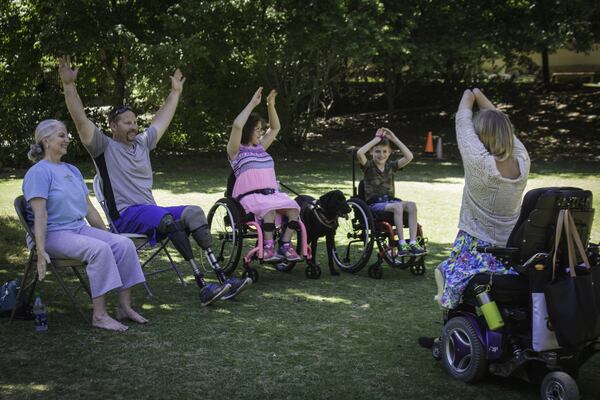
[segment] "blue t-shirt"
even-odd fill
[[[87,196],[89,191],[79,170],[72,165],[62,162],[57,164],[45,160],[41,160],[28,170],[24,178],[22,188],[24,196],[27,201],[27,219],[30,225],[33,226],[33,212],[29,204],[30,200],[34,198],[43,198],[47,200],[46,207],[48,216],[47,221],[47,231],[70,230],[78,229],[86,224],[84,220],[87,213]]]

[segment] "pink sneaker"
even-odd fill
[[[275,250],[274,246],[265,245],[263,248],[263,262],[269,262],[278,261],[282,259],[282,258]]]
[[[302,259],[297,253],[295,249],[289,244],[291,243],[285,243],[279,248],[278,253],[279,255],[283,257],[288,261],[298,261]]]

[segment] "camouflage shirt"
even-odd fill
[[[364,173],[364,180],[365,198],[367,201],[372,198],[386,195],[390,197],[390,199],[395,197],[394,180],[394,173],[399,170],[397,160],[387,160],[383,171],[380,170],[375,164],[373,160],[368,160],[366,164],[361,166]]]

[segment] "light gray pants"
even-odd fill
[[[89,280],[92,298],[100,297],[112,289],[121,288],[128,288],[145,280],[134,244],[131,240],[125,237],[85,225],[78,230],[64,230],[47,232],[46,239],[46,251],[51,257],[76,259],[87,263],[86,272]]]

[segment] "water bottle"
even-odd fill
[[[41,297],[37,296],[35,300],[33,308],[34,319],[35,323],[35,328],[37,332],[45,332],[48,328],[48,324],[45,305],[42,302]]]
[[[504,322],[501,315],[496,303],[489,295],[488,287],[483,287],[479,291],[476,296],[478,302],[482,313],[490,330],[495,330],[500,328],[504,326]]]

